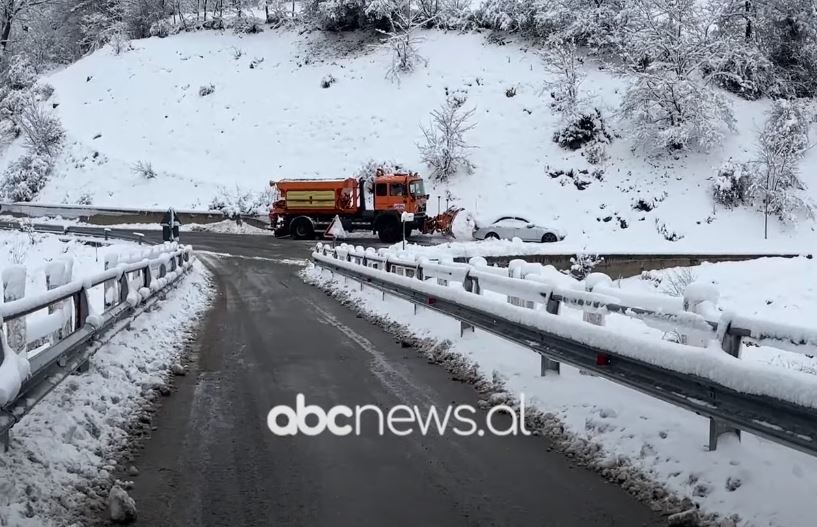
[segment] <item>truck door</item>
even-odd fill
[[[383,198],[388,195],[387,184],[385,183],[377,183],[375,186],[375,191],[373,201],[373,210],[381,210],[384,208],[381,204],[381,207],[378,207],[378,202],[383,203],[382,199],[378,200],[377,197]]]
[[[407,210],[406,206],[408,202],[408,194],[406,185],[403,183],[391,183],[389,186],[389,195],[391,199],[392,206],[402,204],[402,210]]]

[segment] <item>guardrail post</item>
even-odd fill
[[[70,281],[68,274],[67,263],[63,261],[55,261],[48,264],[45,269],[46,285],[47,290],[51,290],[66,284]],[[52,336],[54,341],[58,341],[68,335],[71,331],[70,317],[65,317],[65,311],[69,309],[70,303],[62,301],[48,306],[48,311],[50,315],[58,311],[63,311],[63,317],[68,319],[58,331]]]
[[[119,303],[123,303],[126,302],[130,291],[129,279],[127,271],[122,273],[118,280],[119,284]]]
[[[467,272],[463,280],[463,287],[467,292],[479,295],[480,293],[480,288],[478,278],[470,276],[470,272]],[[460,337],[463,338],[465,331],[470,331],[475,334],[475,326],[461,320],[460,325]]]
[[[684,301],[683,304],[684,310],[704,316],[708,310],[714,307],[718,300],[719,295],[717,289],[712,285],[699,282],[695,282],[686,286],[683,297]],[[679,334],[680,343],[692,346],[701,347],[707,347],[709,338],[705,335],[692,333],[693,334]]]
[[[612,286],[612,280],[608,275],[601,273],[590,273],[585,279],[585,290],[588,292],[592,292],[597,285]],[[595,313],[583,311],[583,320],[593,325],[600,326],[605,326],[605,315],[602,313]]]
[[[514,259],[509,262],[508,267],[508,274],[510,278],[523,279],[523,267],[528,263],[520,259]],[[534,302],[526,301],[520,298],[512,296],[507,296],[507,302],[512,305],[521,307],[534,308]]]
[[[709,438],[708,451],[716,451],[719,438],[724,435],[729,434],[735,434],[739,441],[740,439],[740,430],[724,422],[714,418],[710,418],[709,429]]]
[[[151,283],[152,279],[152,276],[149,263],[142,269],[143,287],[150,288]]]
[[[741,436],[741,431],[737,428],[714,418],[709,418],[709,442],[708,447],[709,451],[715,451],[717,448],[717,444],[720,437],[727,434],[734,434],[740,442]],[[740,335],[736,335],[730,332],[731,328],[728,324],[722,338],[721,345],[724,352],[734,357],[739,357],[741,348],[741,343],[742,339]]]
[[[2,278],[4,302],[9,302],[21,299],[25,297],[26,275],[26,267],[21,265],[13,265],[3,269],[2,274]],[[7,332],[7,342],[12,351],[23,354],[27,352],[26,317],[21,317],[6,322]]]
[[[90,313],[90,308],[87,291],[84,287],[73,296],[75,312],[74,330],[79,330],[85,325],[86,320]]]
[[[142,245],[144,237],[144,235],[145,234],[141,233],[134,232],[133,234],[137,237],[138,243],[138,245]]]
[[[103,283],[104,295],[104,309],[106,310],[113,306],[115,302],[114,294],[115,288],[115,283],[112,279]],[[104,260],[104,269],[108,270],[114,267],[118,264],[118,254],[106,254]]]
[[[111,232],[111,229],[109,228],[105,228],[104,231],[104,238],[106,241],[109,240],[109,236]]]
[[[544,355],[540,355],[541,364],[540,365],[540,372],[541,376],[546,376],[549,372],[559,374],[560,372],[560,363],[547,357]],[[558,316],[560,309],[560,300],[553,298],[553,293],[549,293],[546,304],[546,312]]]

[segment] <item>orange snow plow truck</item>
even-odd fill
[[[270,221],[277,237],[289,235],[296,239],[310,239],[325,233],[335,217],[339,216],[345,231],[369,230],[378,234],[380,240],[386,243],[394,243],[402,239],[402,227],[407,238],[415,229],[421,232],[448,231],[456,212],[449,211],[429,220],[426,215],[427,195],[421,178],[415,173],[401,173],[387,174],[379,169],[373,180],[351,178],[324,180],[282,180],[270,183],[279,196],[270,209]],[[415,214],[413,221],[402,223],[401,218],[403,212]]]

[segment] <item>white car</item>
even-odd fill
[[[519,238],[526,242],[534,242],[549,243],[563,240],[566,234],[560,229],[538,225],[531,222],[524,218],[513,216],[503,216],[498,218],[488,225],[478,226],[474,231],[473,237],[478,240],[493,239],[508,239]]]

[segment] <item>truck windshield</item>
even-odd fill
[[[424,185],[423,184],[423,180],[415,180],[410,182],[410,191],[413,196],[421,196],[425,195]]]

